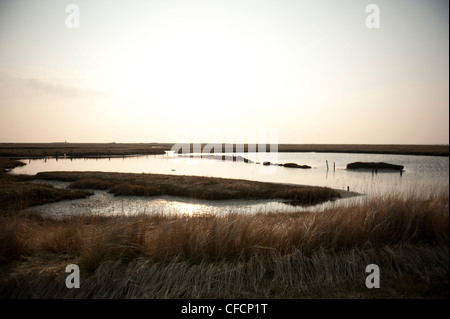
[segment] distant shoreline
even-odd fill
[[[143,155],[154,155],[163,154],[167,151],[171,150],[175,144],[171,143],[0,143],[0,156],[7,157],[25,158],[46,157],[62,157],[65,155],[69,157],[110,156]],[[277,152],[307,152],[330,153],[349,153],[372,154],[407,155],[430,156],[449,156],[449,145],[405,145],[383,144],[279,144]],[[231,144],[216,144],[220,146],[210,151],[210,153],[217,151],[227,152],[231,150],[234,152],[243,150]],[[195,151],[192,144],[179,144],[185,147],[179,151],[189,150],[191,152]],[[249,152],[248,146],[244,144],[243,151]],[[266,152],[271,151],[270,146],[266,145]],[[261,149],[250,149],[250,151],[261,151]],[[205,144],[201,144],[201,150],[204,150]]]

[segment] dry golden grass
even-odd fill
[[[211,200],[238,199],[282,199],[300,205],[312,205],[339,198],[339,193],[332,189],[323,187],[292,185],[260,182],[245,180],[191,176],[152,174],[116,173],[102,172],[42,172],[35,175],[37,179],[69,181],[73,183],[69,187],[81,189],[106,189],[115,195],[130,196],[145,196],[168,195]]]
[[[78,216],[57,220],[22,214],[4,217],[0,224],[1,287],[0,296],[4,298],[240,298],[401,298],[448,297],[448,269],[449,201],[448,194],[439,194],[426,199],[393,197],[368,200],[365,204],[330,209],[321,213],[287,213],[246,215],[232,214],[221,216],[194,216],[172,217],[155,214],[123,217]],[[81,267],[81,288],[69,290],[65,286],[65,265],[75,263]],[[373,262],[381,268],[381,289],[366,289],[365,284],[365,267]]]
[[[35,205],[43,204],[63,200],[82,198],[92,195],[92,192],[79,190],[72,191],[65,189],[57,189],[49,185],[39,184],[30,182],[36,177],[32,176],[6,174],[4,170],[24,165],[26,164],[16,160],[3,158],[0,157],[0,215],[3,215]]]

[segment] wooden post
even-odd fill
[[[329,170],[328,161],[329,160],[326,160],[327,172]]]
[[[333,169],[335,172],[335,162],[333,162]]]

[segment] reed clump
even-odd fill
[[[448,192],[424,199],[395,196],[373,199],[357,205],[331,208],[320,213],[262,213],[251,215],[235,214],[217,215],[170,216],[159,214],[109,217],[86,215],[57,220],[21,213],[2,217],[0,225],[1,297],[44,298],[52,297],[77,298],[366,298],[405,298],[448,297],[448,277],[449,201]],[[76,263],[81,267],[82,288],[75,291],[65,288],[65,264]],[[365,266],[376,263],[382,271],[382,289],[367,289],[365,285]]]

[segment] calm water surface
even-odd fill
[[[195,157],[158,155],[154,156],[128,156],[124,157],[71,159],[55,158],[28,160],[24,161],[27,165],[13,169],[12,173],[21,174],[33,174],[46,171],[93,171],[170,174],[245,179],[257,181],[307,185],[324,186],[342,190],[349,190],[363,194],[367,197],[383,195],[389,193],[427,195],[443,190],[449,190],[449,157],[442,157],[399,155],[320,153],[281,153],[269,154],[251,153],[233,154],[249,159],[255,163],[234,162]],[[65,202],[42,205],[45,211],[53,210],[65,214],[76,211],[89,211],[93,213],[124,214],[162,210],[166,213],[186,213],[193,214],[197,212],[221,213],[234,212],[283,211],[300,211],[306,209],[269,201],[203,201],[169,197],[148,198],[116,197],[104,192],[97,192],[88,200],[71,201],[70,210]],[[406,166],[403,172],[381,171],[352,171],[344,169],[347,164],[355,161],[384,162]],[[311,165],[311,169],[286,168],[275,165],[265,166],[260,164],[266,161],[277,163],[293,163]],[[320,210],[331,205],[340,205],[360,199],[352,198],[316,206],[313,210]],[[66,187],[61,182],[59,187]]]

